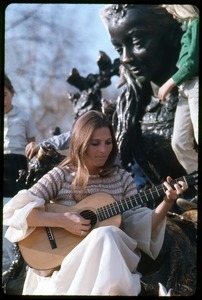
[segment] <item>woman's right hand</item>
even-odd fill
[[[29,227],[34,227],[38,226],[43,227],[59,227],[64,229],[73,234],[80,236],[84,236],[84,237],[90,232],[91,228],[91,221],[92,220],[83,218],[79,213],[66,211],[62,213],[60,212],[51,212],[45,211],[45,208],[37,207],[32,209],[32,210],[27,217],[27,223]]]
[[[79,214],[71,212],[65,212],[63,216],[63,220],[62,222],[63,226],[62,227],[73,234],[84,237],[90,232],[91,226],[91,221],[90,219],[86,219],[84,218]]]

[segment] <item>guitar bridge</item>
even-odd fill
[[[58,248],[57,247],[57,243],[56,245],[55,237],[54,237],[52,229],[49,227],[45,227],[49,241],[52,249]]]

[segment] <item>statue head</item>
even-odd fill
[[[161,5],[139,4],[110,4],[105,6],[101,11],[101,17],[108,31],[112,43],[120,56],[121,64],[126,76],[130,77],[139,82],[151,81],[160,86],[172,73],[176,63],[180,48],[180,39],[182,32],[180,25]]]

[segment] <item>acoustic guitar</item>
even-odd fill
[[[51,203],[45,205],[45,210],[49,212],[58,212],[62,213],[67,212],[73,212],[78,213],[87,219],[91,220],[92,229],[102,226],[111,225],[119,227],[121,223],[121,214],[125,211],[145,205],[148,201],[155,200],[164,195],[166,190],[163,184],[143,191],[121,201],[115,201],[113,197],[106,193],[96,193],[84,199],[77,204],[69,207],[61,204]],[[25,261],[30,267],[36,270],[43,270],[48,272],[40,273],[44,276],[50,275],[51,271],[59,267],[66,255],[78,245],[85,237],[78,236],[71,233],[60,227],[36,227],[36,229],[26,238],[18,242],[20,250]],[[186,182],[188,186],[198,183],[198,172],[193,173],[172,181],[171,185],[173,186],[177,181],[182,180]]]

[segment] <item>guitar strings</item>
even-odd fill
[[[106,219],[130,209],[143,204],[151,200],[157,199],[154,196],[155,193],[158,197],[162,196],[162,192],[165,193],[166,189],[163,184],[160,185],[152,188],[141,192],[136,194],[121,201],[115,201],[111,203],[99,208],[95,210],[94,214],[96,214],[99,221]],[[181,180],[188,182],[190,178],[194,178],[193,174],[196,174],[196,171],[191,174],[186,175],[174,180],[169,183],[173,186],[176,183]],[[87,211],[85,215],[85,218],[89,219],[93,215],[91,211]],[[143,197],[145,201],[143,201]],[[194,176],[197,177],[197,175]],[[196,183],[196,178],[195,181]]]

